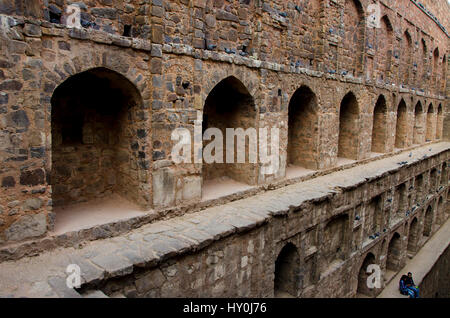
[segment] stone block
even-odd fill
[[[183,199],[186,200],[200,199],[201,197],[201,177],[199,176],[190,176],[192,177],[188,177],[184,178],[183,191]]]
[[[7,241],[19,241],[23,240],[27,238],[38,237],[46,233],[47,227],[46,215],[43,213],[32,215],[26,215],[22,217],[13,223],[10,227],[5,230],[5,236]]]
[[[173,169],[169,168],[163,168],[158,170],[153,173],[153,202],[155,207],[165,207],[170,206],[174,203],[175,197],[175,191],[176,187],[175,176]]]

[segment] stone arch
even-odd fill
[[[410,253],[415,253],[417,246],[418,243],[420,239],[419,234],[420,236],[419,229],[419,223],[417,217],[414,217],[412,221],[410,222],[409,229],[408,239],[407,250]]]
[[[345,260],[346,256],[346,242],[348,235],[348,214],[342,214],[330,220],[326,225],[324,229],[323,240],[322,244],[323,248],[322,254],[323,258],[322,268],[325,270],[331,266],[335,262],[339,262]]]
[[[420,42],[420,47],[419,52],[420,56],[419,61],[419,66],[420,72],[418,72],[419,76],[419,81],[418,83],[420,87],[424,87],[425,82],[426,84],[427,74],[427,61],[428,63],[427,54],[427,46],[425,40],[422,38]]]
[[[83,202],[116,194],[144,208],[150,207],[151,195],[149,190],[148,155],[146,151],[147,141],[146,137],[150,135],[142,111],[143,102],[139,89],[122,74],[103,67],[97,67],[70,76],[55,89],[51,98],[52,162],[51,178],[53,202],[54,206],[63,206],[69,203]]]
[[[404,52],[404,56],[402,60],[401,75],[400,77],[403,83],[403,84],[408,85],[409,83],[410,72],[412,55],[412,39],[410,34],[408,30],[406,30],[403,35],[402,44],[402,51]]]
[[[437,205],[437,216],[438,222],[441,226],[444,223],[445,219],[445,214],[444,207],[443,196],[440,196]]]
[[[387,108],[385,96],[381,95],[378,98],[374,108],[373,115],[372,139],[371,152],[382,153],[386,152],[387,134]]]
[[[375,255],[373,253],[369,252],[370,253],[367,253],[362,263],[358,273],[358,277],[357,294],[361,294],[366,296],[373,297],[375,296],[375,289],[373,288],[369,288],[367,282],[368,276],[369,278],[370,273],[371,272],[367,273],[367,269],[369,265],[378,263],[376,261]]]
[[[359,76],[362,72],[362,65],[364,49],[365,17],[364,19],[364,11],[360,1],[356,0],[345,0],[343,22],[344,32],[342,32],[343,36],[341,58],[342,56],[340,65],[341,69],[346,71],[354,76]]]
[[[398,148],[404,148],[407,146],[408,142],[408,116],[407,107],[406,103],[403,98],[402,98],[398,106],[397,111],[396,129],[395,142],[395,147]]]
[[[393,29],[390,21],[388,16],[384,15],[381,19],[380,35],[377,40],[377,44],[378,48],[377,52],[378,66],[378,80],[383,82],[389,80],[392,55],[393,33]]]
[[[204,86],[202,90],[202,105],[199,107],[203,106],[203,112],[206,101],[211,94],[214,89],[225,80],[230,80],[232,79],[242,87],[245,88],[245,92],[251,96],[254,100],[253,107],[256,112],[258,111],[258,106],[257,99],[259,83],[255,80],[253,76],[245,76],[245,73],[241,72],[231,67],[224,67],[220,69],[215,69],[211,70],[214,75],[210,78],[204,82]]]
[[[135,68],[131,67],[127,55],[119,55],[115,53],[108,52],[104,52],[100,50],[96,51],[86,48],[86,54],[74,57],[73,59],[61,59],[59,63],[55,65],[51,64],[47,65],[45,60],[44,63],[44,77],[53,82],[43,82],[45,86],[43,91],[49,92],[48,88],[54,87],[50,94],[53,94],[56,87],[71,76],[95,69],[100,68],[104,68],[115,72],[121,75],[133,84],[143,97],[144,96],[148,95],[149,88],[146,82],[146,74],[140,72],[136,72]]]
[[[433,104],[430,103],[430,104],[427,111],[427,115],[426,132],[426,141],[431,141],[434,139],[435,133],[435,122],[434,109]]]
[[[433,52],[433,63],[432,67],[433,81],[433,86],[436,85],[438,85],[438,78],[439,80],[438,74],[439,56],[439,49],[437,46]]]
[[[424,115],[423,111],[422,104],[419,100],[415,106],[414,117],[414,122],[413,139],[413,143],[416,144],[420,144],[423,142],[424,138]]]
[[[439,104],[437,111],[436,130],[436,139],[438,139],[438,140],[442,138],[443,124],[443,113],[442,104]]]
[[[437,170],[436,168],[432,168],[430,172],[429,183],[429,190],[430,194],[434,194],[437,188],[439,183],[438,179]]]
[[[445,53],[442,60],[442,78],[441,76],[442,82],[441,91],[444,92],[445,92],[446,87],[446,83],[447,77],[446,78],[447,72],[447,56]]]
[[[395,232],[391,238],[390,242],[389,243],[387,254],[386,266],[387,270],[393,271],[395,272],[399,270],[400,269],[400,265],[402,254],[402,246],[401,237],[399,233]]]
[[[313,91],[308,86],[302,86],[295,91],[290,100],[288,114],[288,143],[287,164],[298,165],[310,169],[319,169],[318,154],[318,140],[319,136],[318,117],[318,103],[317,98]]]
[[[217,137],[223,141],[222,148],[220,145],[213,150],[209,151],[205,151],[210,144],[209,142],[204,142],[204,159],[202,169],[203,181],[210,181],[215,180],[219,181],[224,178],[229,178],[242,183],[251,184],[256,184],[257,180],[257,163],[250,159],[255,156],[257,151],[256,111],[254,99],[245,86],[240,80],[233,76],[229,76],[218,83],[210,92],[204,103],[202,130],[204,132],[209,128],[216,128],[220,131],[222,136],[212,136],[215,142]],[[240,144],[239,138],[235,138],[234,145],[234,155],[231,159],[233,163],[227,163],[226,153],[227,151],[225,139],[227,128],[241,128],[246,132],[248,128],[249,138],[244,139],[243,151],[238,150]],[[207,156],[208,153],[215,155],[219,162],[214,162],[208,161]],[[243,163],[239,156],[244,153]],[[256,135],[251,135],[252,131]]]
[[[315,32],[320,29],[322,21],[323,1],[317,0],[309,0],[307,1],[303,1],[297,2],[295,7],[286,2],[282,3],[285,11],[286,10],[288,17],[291,22],[289,26],[290,38],[293,43],[299,43],[306,38],[313,38]],[[290,62],[297,66],[312,68],[315,68],[319,64],[314,60],[322,54],[316,51],[312,45],[306,45],[301,50],[295,45],[290,46],[289,58]],[[304,25],[313,25],[315,26],[305,30]]]
[[[358,158],[359,132],[359,106],[357,100],[355,96],[351,91],[346,95],[345,95],[341,102],[339,112],[339,124],[338,147],[338,157],[352,159],[356,160]]]
[[[415,177],[414,187],[416,196],[415,202],[420,202],[422,199],[425,193],[424,188],[424,179],[423,174],[421,174]]]
[[[299,293],[300,281],[300,259],[297,247],[291,243],[287,243],[280,252],[275,262],[274,289],[274,293],[275,297],[282,297],[284,296],[297,297]]]
[[[440,185],[446,186],[448,183],[448,177],[447,164],[445,161],[442,166],[441,174],[440,179]]]
[[[433,210],[431,205],[429,205],[425,213],[424,217],[424,221],[423,236],[427,237],[431,236],[432,232],[433,222]]]

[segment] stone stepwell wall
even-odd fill
[[[304,297],[351,297],[358,294],[375,295],[378,291],[366,290],[360,282],[365,282],[364,267],[371,263],[379,264],[385,278],[403,267],[407,255],[416,253],[450,216],[448,189],[448,172],[444,168],[449,164],[450,144],[445,142],[404,153],[274,190],[198,212],[145,225],[118,237],[104,239],[43,253],[35,257],[0,263],[0,295],[27,296],[74,296],[74,291],[66,288],[66,266],[77,263],[81,268],[82,282],[81,294],[99,289],[109,296],[123,295],[127,297],[163,297],[236,296],[269,297],[283,293]]]
[[[190,204],[202,209],[202,185],[211,173],[198,164],[174,164],[170,154],[174,144],[169,136],[175,127],[192,129],[198,110],[214,120],[217,109],[209,111],[211,92],[224,82],[235,82],[222,95],[228,96],[245,90],[246,99],[245,115],[232,121],[254,126],[280,128],[280,171],[273,175],[262,175],[260,166],[237,165],[225,173],[253,185],[264,186],[283,180],[289,161],[314,169],[336,168],[340,154],[350,159],[363,160],[372,157],[371,150],[393,153],[395,144],[406,147],[448,137],[448,129],[443,130],[443,122],[448,123],[448,104],[445,97],[448,36],[409,0],[381,3],[382,27],[376,30],[365,27],[370,1],[345,0],[307,1],[302,7],[286,1],[159,1],[90,1],[81,7],[83,23],[82,29],[67,29],[57,17],[64,12],[69,1],[23,1],[1,0],[0,5],[1,36],[0,57],[0,245],[5,245],[48,237],[55,224],[54,206],[96,198],[116,192],[147,210],[154,208],[159,217],[171,212],[182,215]],[[65,131],[58,124],[68,125],[69,120],[60,120],[55,108],[65,104],[57,94],[65,84],[87,71],[90,75],[113,71],[115,80],[101,92],[122,91],[118,109],[111,120],[96,113],[106,105],[91,100],[87,94],[65,94],[62,99],[70,97],[69,105],[83,104],[87,109],[84,114],[76,114],[80,119],[77,129],[84,147],[59,147]],[[299,108],[313,121],[306,132],[292,128],[302,124],[294,110]],[[304,158],[296,158],[296,151],[287,145],[291,137],[291,145],[307,150]],[[114,123],[120,136],[116,141],[110,139],[109,123]],[[92,126],[92,118],[101,118],[104,125]],[[136,90],[136,96],[125,96],[129,90]],[[307,104],[300,102],[311,96],[314,101]],[[88,110],[91,106],[97,109],[90,118]],[[105,176],[105,171],[114,170],[117,174]],[[114,144],[112,153],[103,148]],[[74,154],[76,149],[82,149],[84,154]]]
[[[255,197],[259,203],[239,202],[229,205],[239,211],[250,211],[257,214],[268,206],[277,206],[282,199],[290,207],[288,211],[280,208],[267,223],[248,232],[238,233],[215,243],[200,252],[173,257],[152,269],[139,269],[125,276],[86,286],[84,290],[99,289],[109,296],[123,295],[127,297],[271,297],[285,294],[295,297],[354,297],[359,295],[376,296],[384,287],[387,271],[396,272],[404,266],[407,255],[416,253],[432,234],[426,233],[426,210],[431,203],[432,233],[436,231],[450,215],[450,207],[447,196],[448,184],[436,192],[425,186],[423,196],[409,192],[405,196],[407,203],[400,209],[395,186],[405,183],[407,189],[418,187],[412,182],[420,173],[402,167],[397,173],[351,187],[348,183],[346,189],[333,195],[320,195],[299,205],[293,203],[300,197],[307,197],[318,189],[314,181]],[[379,264],[383,272],[382,288],[378,290],[369,290],[365,287],[367,276],[364,272],[368,264]],[[415,235],[419,236],[414,251],[408,250],[408,240]],[[377,209],[371,209],[372,199],[380,196],[381,203]],[[419,223],[419,229],[410,230],[410,225],[416,218]],[[446,203],[437,206],[442,192]],[[380,237],[371,238],[375,231],[380,231]],[[331,175],[321,182],[340,177]],[[184,232],[184,240],[189,241],[190,235]],[[150,235],[147,240],[156,239],[158,235]]]
[[[419,287],[421,293],[421,297],[426,298],[450,298],[450,245],[449,245],[430,271],[423,279]]]

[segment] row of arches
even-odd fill
[[[360,1],[356,0],[345,0],[344,17],[343,48],[340,64],[340,68],[351,73],[355,76],[362,74],[364,64],[368,78],[375,72],[377,81],[392,83],[398,77],[399,84],[408,85],[414,84],[423,88],[426,84],[431,84],[433,88],[440,90],[445,89],[446,69],[447,62],[446,55],[441,56],[438,46],[434,49],[430,58],[428,46],[423,35],[416,44],[419,48],[416,57],[411,33],[408,28],[404,32],[398,48],[394,42],[396,38],[393,26],[388,14],[382,16],[377,27],[365,29],[366,21],[365,13]],[[377,52],[375,58],[368,56],[364,57],[364,50]],[[415,74],[413,84],[411,80]],[[396,64],[400,65],[397,70]]]
[[[134,85],[120,74],[104,68],[96,68],[72,76],[56,88],[52,98],[52,171],[51,182],[54,186],[54,205],[79,199],[87,200],[100,194],[118,193],[141,205],[147,206],[152,197],[148,191],[150,161],[158,158],[158,152],[153,152],[153,158],[149,158],[146,152],[150,130],[148,110],[143,105],[142,98]],[[296,166],[314,170],[321,169],[320,149],[321,145],[321,131],[325,130],[318,98],[309,86],[303,85],[292,94],[286,113],[280,112],[281,116],[287,116],[287,144],[285,149],[287,166]],[[219,129],[225,137],[227,128],[259,128],[258,108],[253,97],[243,83],[234,76],[229,76],[216,84],[205,99],[202,126],[203,132],[212,127]],[[415,107],[413,133],[409,124],[409,116],[405,102],[402,98],[397,110],[395,144],[396,148],[403,148],[410,145],[410,136],[413,135],[413,142],[419,144],[426,140],[440,139],[442,128],[442,106],[434,107],[431,103],[425,114],[420,100]],[[355,95],[350,91],[342,98],[339,109],[337,148],[336,157],[357,160],[361,158],[362,120],[361,108]],[[221,162],[203,163],[201,171],[203,182],[225,177],[249,185],[258,184],[259,180],[258,164],[249,161],[251,149],[249,140],[245,145],[245,162],[239,162],[238,143],[234,144],[234,162],[228,164],[224,157]],[[371,151],[378,153],[388,152],[387,142],[389,138],[389,113],[386,98],[380,94],[374,107],[371,137]],[[225,142],[222,151],[224,155],[227,151]]]
[[[422,215],[415,213],[404,225],[404,232],[396,231],[373,248],[362,257],[358,266],[358,270],[354,272],[356,284],[354,288],[356,296],[363,296],[374,297],[380,290],[367,286],[367,278],[371,274],[367,272],[368,265],[379,265],[383,271],[381,279],[391,276],[398,272],[404,264],[406,256],[412,257],[431,235],[435,224],[442,224],[445,218],[444,203],[444,197],[440,196],[435,209],[430,203]],[[311,286],[311,282],[307,282],[311,273],[307,273],[308,266],[302,262],[298,248],[294,243],[288,242],[283,247],[275,260],[274,277],[274,297],[301,297],[303,287]],[[325,237],[329,236],[333,239],[322,244],[321,255],[325,259],[325,263],[329,265],[337,259],[343,259],[342,253],[345,252],[345,240],[339,236],[344,235],[342,228],[345,224],[346,218],[338,218],[330,222],[331,235],[324,232]],[[404,237],[399,233],[404,233]],[[333,237],[337,237],[334,241]]]
[[[357,293],[371,297],[376,296],[376,290],[367,288],[367,266],[370,264],[377,264],[384,268],[383,275],[391,277],[401,269],[405,262],[405,257],[412,257],[431,235],[434,231],[434,224],[442,224],[445,218],[444,203],[444,197],[440,196],[434,209],[434,204],[429,204],[422,216],[420,214],[416,214],[407,221],[404,226],[404,237],[397,231],[391,236],[386,251],[385,247],[386,243],[386,238],[381,245],[381,255],[385,255],[386,263],[384,264],[381,263],[381,257],[377,259],[372,252],[367,253],[363,261],[359,271],[358,278]]]

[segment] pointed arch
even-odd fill
[[[313,91],[308,86],[303,85],[294,92],[289,103],[288,116],[288,132],[287,163],[315,170],[319,168],[318,151],[318,134],[319,130],[318,123],[318,105],[317,98]]]
[[[51,98],[52,161],[51,182],[53,190],[52,194],[54,207],[97,199],[105,196],[109,193],[114,193],[145,208],[151,207],[151,195],[145,190],[148,178],[139,178],[138,175],[146,175],[146,161],[150,155],[143,151],[138,153],[136,149],[147,149],[145,136],[150,134],[138,112],[142,112],[142,97],[136,86],[122,74],[103,67],[97,67],[73,75],[68,78],[55,89]],[[73,153],[79,153],[80,157],[74,157]],[[73,150],[68,152],[68,147]]]
[[[352,159],[356,160],[358,157],[359,133],[359,106],[357,100],[355,96],[352,92],[348,92],[344,97],[341,102],[339,112],[339,124],[338,147],[338,157]]]
[[[400,265],[402,253],[402,246],[401,237],[399,233],[395,232],[390,241],[388,248],[386,266],[387,270],[395,271],[395,272],[399,270],[400,269]]]
[[[433,87],[439,88],[438,87],[438,82],[439,78],[438,74],[439,58],[440,57],[439,53],[439,49],[440,48],[436,47],[433,52],[433,64],[432,69]]]
[[[407,251],[411,253],[415,253],[416,251],[417,245],[420,239],[419,234],[420,236],[419,229],[419,223],[417,217],[413,217],[415,218],[410,222],[409,229]]]
[[[444,205],[443,196],[440,196],[438,201],[437,208],[437,212],[438,218],[437,216],[438,222],[441,226],[443,224],[445,220],[445,216]]]
[[[407,108],[406,103],[403,98],[402,98],[398,106],[397,111],[396,129],[395,146],[397,148],[404,148],[407,146],[408,132],[408,127]]]
[[[378,98],[374,108],[373,117],[372,135],[372,139],[371,152],[382,153],[386,152],[387,140],[387,108],[385,96],[381,94]]]
[[[419,80],[418,85],[423,88],[427,81],[428,62],[427,45],[424,38],[422,38],[420,42],[419,55],[419,70],[418,74],[419,76]]]
[[[433,221],[433,210],[431,205],[429,205],[427,209],[424,217],[424,221],[423,236],[429,237],[432,233]]]
[[[437,111],[436,130],[436,139],[438,139],[438,140],[442,138],[443,126],[443,113],[442,104],[439,104]]]
[[[378,67],[378,80],[382,82],[390,82],[390,73],[392,58],[393,34],[393,29],[390,21],[388,16],[384,15],[381,19],[381,28],[377,30],[379,30],[377,38],[377,53]]]
[[[411,65],[412,55],[412,39],[410,34],[408,30],[406,30],[403,35],[402,42],[402,47],[403,57],[401,65],[402,65],[400,75],[401,73],[401,77],[402,82],[404,85],[408,85],[409,83]]]
[[[419,144],[423,143],[424,137],[424,114],[422,104],[419,100],[415,106],[414,119],[413,142],[415,144]]]
[[[442,78],[441,76],[442,85],[440,86],[441,92],[445,92],[446,87],[447,75],[447,55],[445,54],[443,55],[442,64]]]
[[[211,143],[216,141],[215,137],[223,139],[226,135],[226,128],[241,128],[245,131],[253,131],[256,135],[256,109],[254,99],[246,87],[240,80],[233,76],[229,76],[219,82],[210,92],[205,101],[203,109],[203,114],[202,131],[204,132],[209,128],[216,128],[221,132],[222,136],[215,136],[211,142],[204,142],[204,149]],[[250,161],[250,155],[254,156],[256,149],[256,137],[251,134],[240,143],[239,138],[235,138],[234,147],[234,157],[230,158],[233,163],[227,163],[226,152],[227,154],[226,142],[211,152],[214,156],[216,151],[221,152],[217,156],[219,162],[211,162],[213,158],[209,161],[205,156],[207,152],[204,152],[204,160],[202,166],[202,176],[204,182],[210,180],[228,178],[246,184],[256,184],[257,180],[257,167],[256,163]],[[238,162],[238,155],[244,155],[244,162]]]
[[[358,273],[358,278],[357,293],[360,294],[371,297],[375,296],[374,291],[375,293],[375,288],[369,288],[367,282],[367,280],[370,274],[371,273],[367,271],[369,265],[373,264],[377,264],[375,256],[373,253],[369,252],[365,257],[362,263]]]
[[[274,291],[275,297],[281,297],[286,293],[292,297],[297,297],[300,289],[300,279],[299,275],[300,271],[300,259],[297,247],[291,243],[287,243],[280,252],[275,262],[274,285]]]
[[[435,119],[434,108],[432,103],[430,103],[430,104],[427,111],[427,115],[426,132],[426,141],[430,141],[434,140],[435,134]]]
[[[342,71],[346,71],[354,76],[359,76],[362,72],[364,47],[363,38],[364,40],[365,24],[364,11],[360,1],[356,0],[345,0],[344,15],[342,24],[344,28],[343,33],[343,52],[339,55],[341,58],[340,65]]]

